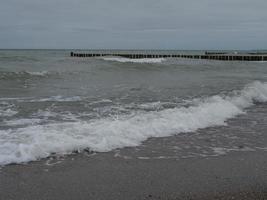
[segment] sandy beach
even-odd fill
[[[45,165],[45,161],[32,163],[28,165],[17,165],[9,166],[1,170],[0,177],[0,189],[1,199],[91,199],[167,199],[194,199],[198,200],[203,199],[249,199],[254,200],[267,198],[267,174],[266,170],[267,158],[266,160],[267,153],[254,152],[250,153],[233,153],[229,155],[217,158],[205,159],[165,160],[128,160],[120,158],[114,158],[111,153],[103,154],[94,157],[78,156],[70,157],[60,164],[51,162],[51,165]]]

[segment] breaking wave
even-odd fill
[[[32,77],[44,77],[49,75],[50,73],[46,71],[21,71],[17,72],[0,72],[0,78],[5,79],[15,78]]]
[[[199,129],[213,126],[226,125],[226,120],[245,113],[244,109],[251,106],[256,102],[267,102],[267,83],[255,82],[246,86],[243,90],[234,92],[227,96],[214,96],[200,100],[195,105],[188,107],[179,107],[148,112],[139,112],[129,115],[122,115],[115,118],[104,118],[85,121],[80,120],[75,122],[65,122],[43,125],[32,125],[28,127],[4,130],[0,130],[0,165],[25,162],[36,160],[50,156],[52,153],[63,154],[67,154],[88,148],[93,151],[104,152],[119,148],[137,146],[150,137],[161,137],[170,136],[184,132],[191,132]]]
[[[164,61],[166,59],[162,58],[146,58],[138,59],[134,59],[119,57],[103,57],[102,59],[106,61],[113,61],[125,63],[160,63]]]
[[[45,98],[35,99],[28,100],[28,102],[47,102],[51,101],[60,102],[71,102],[80,101],[82,98],[80,96],[68,97],[63,97],[59,95],[57,96],[53,96]]]
[[[0,101],[9,101],[26,102],[70,102],[81,101],[82,99],[82,97],[78,96],[68,97],[64,97],[60,95],[56,95],[58,96],[53,96],[41,98],[31,97],[27,97],[11,98],[0,98]]]
[[[0,108],[0,116],[3,117],[9,117],[14,115],[17,114],[17,111],[15,111],[10,108]]]
[[[10,117],[18,113],[16,112],[18,111],[14,110],[14,105],[10,104],[6,102],[0,102],[0,118],[3,117]],[[0,137],[1,139],[1,135]]]
[[[50,74],[46,71],[32,72],[26,72],[28,71],[24,72],[27,73],[34,76],[34,75],[37,76],[44,76]]]

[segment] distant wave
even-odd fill
[[[164,61],[166,59],[162,58],[146,58],[138,59],[134,59],[119,57],[104,57],[101,59],[108,61],[113,61],[125,63],[160,63]]]
[[[44,76],[50,74],[46,71],[42,71],[34,72],[27,71],[24,73],[27,73],[31,75],[40,76]]]
[[[49,72],[45,71],[20,71],[18,72],[0,72],[0,78],[4,79],[7,78],[17,78],[22,77],[20,78],[25,77],[44,77],[50,74]]]
[[[35,99],[26,100],[26,101],[31,102],[47,102],[51,101],[60,102],[68,102],[81,101],[82,99],[82,98],[78,96],[68,97],[63,97],[59,95],[57,96],[53,96],[45,98]]]
[[[0,130],[0,165],[25,162],[36,160],[47,157],[53,153],[62,154],[68,154],[74,151],[81,150],[88,148],[94,151],[103,152],[109,151],[118,148],[137,146],[150,137],[161,137],[174,135],[183,132],[191,132],[201,128],[222,125],[226,125],[225,121],[240,114],[244,114],[244,109],[254,105],[255,102],[267,102],[267,83],[255,82],[246,86],[240,91],[235,91],[227,96],[212,96],[198,101],[194,106],[186,107],[178,107],[148,112],[139,112],[129,115],[121,115],[116,118],[104,118],[85,121],[80,120],[73,122],[63,122],[54,124],[40,125],[34,124],[28,127],[4,130]]]
[[[64,97],[60,95],[56,95],[58,96],[53,96],[41,98],[30,97],[26,97],[10,98],[0,98],[1,101],[9,101],[26,102],[70,102],[81,101],[82,99],[82,97],[78,96],[68,97]]]
[[[10,108],[1,108],[0,106],[0,116],[3,117],[10,117],[18,113],[17,112],[17,111],[14,110]]]
[[[10,117],[18,113],[16,112],[18,111],[14,110],[14,106],[13,105],[6,102],[0,102],[0,118],[3,117]]]

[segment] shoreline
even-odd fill
[[[73,199],[81,200],[85,199],[102,200],[140,200],[225,200],[235,199],[246,200],[262,200],[267,199],[267,150],[266,146],[267,142],[266,128],[267,130],[266,104],[258,104],[246,110],[247,113],[227,121],[228,126],[212,127],[203,129],[190,133],[179,134],[169,137],[151,138],[144,142],[141,146],[119,149],[105,153],[82,153],[56,158],[52,157],[38,161],[20,165],[14,164],[3,167],[0,171],[0,199],[7,200],[36,199],[40,200]]]

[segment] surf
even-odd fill
[[[167,59],[161,58],[148,58],[134,59],[119,57],[102,57],[104,58],[100,58],[106,61],[111,61],[125,63],[161,63]]]
[[[43,125],[32,125],[27,127],[4,130],[0,130],[0,165],[6,165],[12,163],[20,163],[38,160],[49,156],[54,153],[61,155],[70,154],[75,151],[80,151],[84,149],[88,149],[99,152],[107,152],[118,148],[138,146],[144,141],[151,137],[166,137],[175,135],[181,133],[192,132],[203,128],[227,125],[226,121],[237,116],[245,113],[245,109],[252,106],[256,103],[262,103],[267,102],[267,83],[257,81],[247,85],[241,91],[233,91],[228,95],[217,95],[194,101],[194,105],[187,107],[178,107],[148,112],[141,111],[128,115],[120,115],[115,118],[111,117],[97,119],[93,119],[88,121],[63,122]]]

